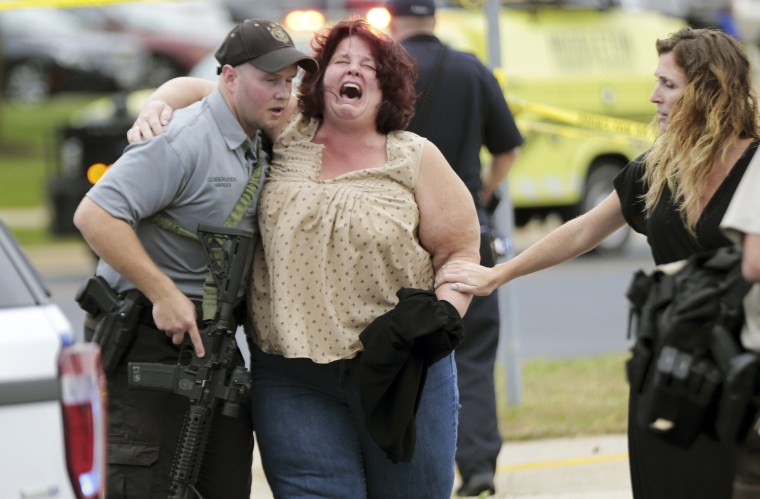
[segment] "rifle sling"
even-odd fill
[[[238,226],[250,204],[260,184],[261,171],[263,166],[262,155],[263,155],[261,134],[256,138],[256,164],[239,199],[223,224],[226,227],[234,227]],[[217,309],[217,286],[210,268],[206,275],[203,290],[203,320],[210,320],[215,317]],[[198,235],[181,226],[164,212],[159,212],[152,215],[149,219],[160,228],[195,241],[199,241]]]

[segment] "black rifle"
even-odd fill
[[[204,358],[198,358],[187,335],[184,340],[177,365],[129,362],[129,387],[139,389],[153,389],[171,392],[188,397],[190,401],[174,460],[171,476],[171,499],[187,499],[200,496],[195,487],[215,409],[221,403],[224,416],[239,417],[241,404],[247,403],[251,382],[250,372],[243,366],[233,366],[238,351],[234,337],[237,326],[234,315],[243,276],[248,272],[252,247],[253,232],[223,227],[200,226],[198,231],[218,292],[216,318],[204,322],[200,330],[205,352]]]

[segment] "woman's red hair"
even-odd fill
[[[363,19],[341,21],[327,30],[316,34],[312,42],[314,57],[319,63],[319,71],[304,73],[300,85],[299,108],[306,117],[323,119],[324,105],[323,82],[325,70],[339,43],[349,36],[357,37],[365,41],[369,46],[376,64],[376,74],[383,97],[376,120],[377,132],[386,134],[392,131],[405,129],[413,116],[416,97],[414,86],[418,73],[416,62],[403,47],[384,34],[377,32]]]

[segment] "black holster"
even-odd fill
[[[86,340],[98,344],[101,350],[101,357],[104,370],[107,375],[113,374],[134,340],[139,320],[143,309],[148,302],[144,295],[135,289],[119,294],[115,292],[101,276],[93,276],[80,288],[75,298],[80,307],[93,317],[97,322],[91,337],[85,337]]]

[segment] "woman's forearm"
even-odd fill
[[[213,91],[217,83],[214,81],[191,77],[178,77],[167,81],[159,87],[148,97],[147,102],[157,100],[162,102],[175,109],[183,108],[202,99]]]
[[[166,82],[148,96],[132,127],[127,132],[128,143],[133,144],[153,138],[162,134],[164,128],[171,118],[174,109],[185,107],[203,98],[214,90],[216,83],[206,80],[190,77],[178,77]]]
[[[509,261],[499,264],[495,268],[495,275],[501,285],[515,278],[530,274],[570,260],[595,248],[598,243],[597,238],[584,237],[584,226],[580,219],[575,219],[566,223],[549,233],[543,238]]]
[[[574,258],[593,249],[602,241],[625,223],[617,194],[613,192],[603,202],[587,213],[562,225],[528,248],[513,259],[490,268],[464,261],[448,261],[436,274],[436,288],[447,286],[460,292],[482,296],[490,294],[498,287],[516,278],[542,270]]]

